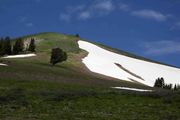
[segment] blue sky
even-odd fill
[[[124,50],[159,61],[177,66],[180,66],[180,13],[179,15],[180,7],[180,0],[112,0],[0,0],[0,37],[7,36],[16,37],[34,33],[43,32],[58,32],[63,33],[74,34],[79,33],[81,37],[90,40],[110,46],[116,48]]]

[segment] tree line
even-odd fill
[[[167,84],[164,82],[164,78],[162,76],[161,78],[157,78],[154,84],[154,87],[157,87],[165,89],[178,90],[180,90],[180,85],[176,84],[175,83],[174,88],[172,84]]]
[[[36,52],[36,50],[35,39],[33,38],[32,37],[28,45],[29,46],[25,46],[25,43],[23,39],[22,38],[18,38],[15,40],[11,40],[10,37],[4,37],[6,38],[1,38],[0,41],[0,56],[9,55],[15,55],[27,52],[27,51],[30,52]],[[51,52],[50,65],[51,63],[54,67],[54,65],[60,62],[66,61],[67,59],[67,53],[61,49],[59,48],[53,48]],[[78,34],[75,36],[79,36]]]
[[[10,37],[4,37],[6,38],[1,38],[0,41],[0,56],[9,55],[15,55],[26,52],[27,51],[31,52],[35,52],[36,46],[35,47],[35,42],[34,38],[31,38],[29,45],[25,48],[24,41],[22,38],[18,38],[15,40],[11,40]]]

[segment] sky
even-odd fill
[[[0,0],[0,37],[10,36],[12,38],[40,32],[56,32],[70,34],[79,34],[82,38],[107,45],[112,47],[130,52],[142,56],[165,63],[180,67],[180,0]]]

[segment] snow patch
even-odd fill
[[[122,87],[110,87],[116,89],[128,90],[142,92],[152,92],[154,90],[150,90],[140,89],[134,88]]]
[[[9,66],[6,64],[0,63],[0,66]]]
[[[149,86],[153,86],[157,78],[162,77],[164,78],[166,84],[180,84],[180,69],[168,66],[150,62],[145,61],[133,58],[108,51],[93,44],[85,41],[80,40],[79,39],[78,44],[81,49],[85,50],[89,53],[86,57],[82,59],[82,61],[87,67],[90,71],[108,76],[116,78],[122,80],[128,81],[141,83]],[[118,67],[121,66],[123,67]]]
[[[22,54],[20,55],[10,55],[2,58],[23,58],[36,56],[36,54]]]

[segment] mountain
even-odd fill
[[[21,37],[27,45],[32,37],[35,39],[36,47],[36,53],[14,56],[0,57],[0,119],[8,119],[81,119],[138,119],[146,117],[148,119],[168,119],[169,117],[180,118],[178,107],[179,93],[152,87],[155,81],[159,77],[163,77],[167,84],[180,84],[180,69],[175,67],[145,58],[120,50],[115,49],[107,46],[81,39],[75,35],[71,35],[49,32],[25,36]],[[49,65],[51,49],[57,47],[59,47],[67,52],[68,57],[67,61],[58,64],[54,66]],[[168,111],[164,108],[172,106],[172,108]],[[117,90],[112,88],[120,88],[125,90]],[[145,91],[141,93],[136,91]],[[172,97],[168,96],[172,93]],[[130,90],[136,90],[131,92]],[[178,111],[175,114],[174,111]],[[134,113],[135,110],[137,114]]]
[[[31,38],[35,38],[36,42],[37,50],[37,57],[30,58],[30,60],[22,60],[27,64],[22,68],[24,68],[23,72],[28,72],[28,74],[34,74],[33,72],[38,72],[34,70],[33,71],[32,73],[26,70],[29,64],[32,69],[35,69],[39,70],[39,67],[43,67],[44,71],[49,71],[49,67],[45,67],[45,65],[48,66],[49,58],[51,49],[57,47],[61,48],[67,52],[69,57],[68,61],[58,66],[63,66],[67,71],[69,76],[71,76],[70,73],[74,74],[76,73],[75,77],[83,75],[93,77],[97,77],[101,76],[103,78],[107,79],[110,77],[121,80],[128,81],[134,83],[147,85],[152,87],[154,84],[156,79],[163,77],[166,84],[180,84],[180,69],[174,67],[141,57],[121,50],[116,50],[112,48],[102,45],[86,41],[87,40],[81,40],[77,37],[73,35],[60,34],[56,33],[41,33],[39,34],[31,35],[23,37],[26,44],[28,43]],[[32,79],[39,79],[39,75],[34,75]],[[10,65],[10,67],[14,67],[15,70],[16,68],[15,66],[11,65],[13,62]],[[93,73],[98,73],[102,75],[100,75]],[[14,69],[6,67],[8,69]],[[83,58],[83,63],[81,62]],[[74,70],[77,72],[72,72]],[[90,71],[95,72],[91,73]],[[31,67],[33,66],[36,68]],[[32,63],[37,63],[35,64]],[[51,74],[53,73],[48,73]],[[64,73],[63,76],[64,78]],[[30,78],[32,77],[27,77]]]
[[[90,84],[95,85],[101,85],[106,86],[108,85],[109,87],[119,85],[119,84],[125,86],[136,86],[142,88],[145,86],[137,83],[128,82],[120,80],[117,79],[111,76],[110,77],[99,74],[93,73],[86,67],[84,63],[82,63],[82,58],[86,57],[88,54],[88,52],[79,48],[79,43],[78,45],[79,38],[74,35],[70,35],[55,33],[41,33],[39,34],[30,35],[22,37],[24,39],[25,43],[29,41],[30,41],[31,38],[34,38],[36,43],[37,52],[37,56],[35,57],[31,57],[19,59],[15,59],[1,58],[4,62],[8,62],[8,67],[0,67],[0,74],[4,75],[3,79],[12,79],[25,80],[23,79],[30,80],[53,80],[61,82],[76,83],[88,85]],[[49,63],[50,59],[50,55],[51,49],[57,47],[59,47],[68,53],[68,59],[65,63],[58,64],[54,67],[51,67]],[[109,47],[106,48],[110,49]],[[105,47],[107,46],[102,46]]]
[[[125,55],[119,54],[109,51],[97,46],[97,45],[84,41],[78,41],[80,48],[84,49],[85,50],[89,53],[87,57],[82,60],[91,71],[109,76],[119,79],[128,81],[141,83],[149,86],[153,87],[156,79],[161,77],[165,79],[165,83],[167,84],[171,84],[175,85],[180,83],[180,69],[165,65],[163,65],[158,63],[154,63],[149,60],[148,61],[136,58],[130,57]]]

